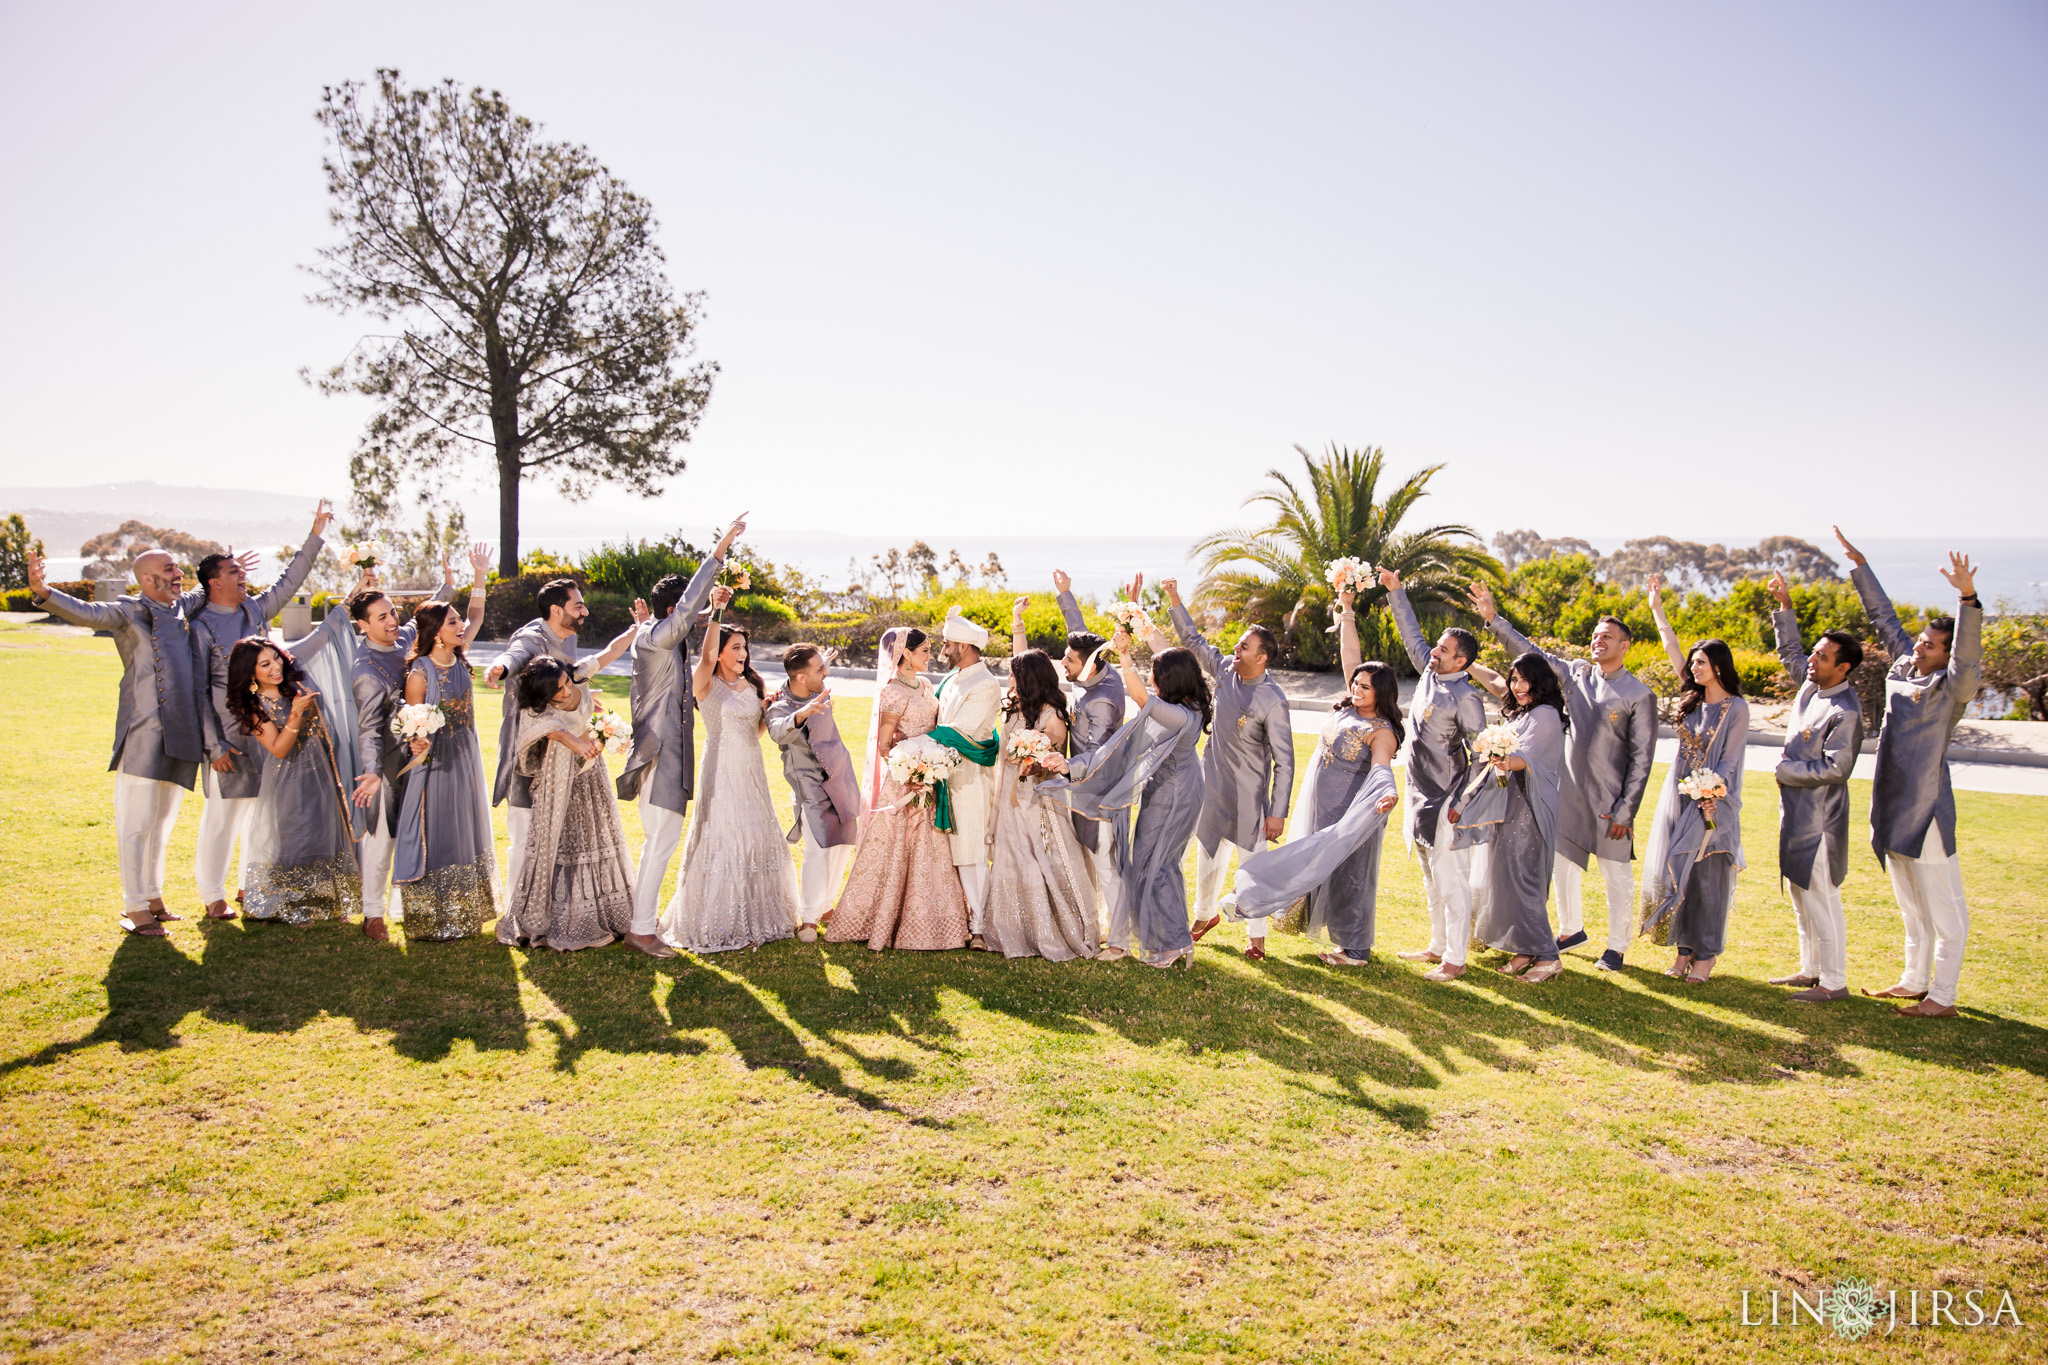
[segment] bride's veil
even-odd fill
[[[899,653],[909,631],[908,627],[897,626],[885,631],[879,641],[875,697],[871,709],[862,772],[861,820],[864,828],[867,819],[873,812],[881,795],[882,779],[882,756],[878,751],[880,703],[883,691],[896,672]]]

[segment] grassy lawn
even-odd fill
[[[1243,961],[1241,929],[1210,936],[1192,972],[797,945],[659,964],[626,949],[524,954],[493,942],[371,946],[356,928],[201,923],[189,874],[198,797],[180,815],[167,890],[184,915],[165,942],[120,935],[106,756],[119,666],[107,642],[0,627],[0,1344],[18,1359],[1221,1361],[1594,1357],[1616,1360],[2041,1360],[2048,1300],[2048,1104],[2047,799],[1960,793],[1962,854],[1974,917],[1957,1021],[1908,1023],[1869,1001],[1799,1008],[1762,980],[1795,966],[1790,910],[1775,881],[1775,801],[1752,773],[1745,832],[1751,860],[1718,976],[1704,988],[1670,982],[1647,944],[1619,977],[1575,953],[1560,981],[1529,988],[1480,972],[1439,988],[1391,954],[1428,936],[1415,864],[1389,848],[1375,965],[1334,971],[1285,937],[1264,965]],[[1911,1328],[1851,1345],[1822,1330],[1741,1326],[1739,1301],[1856,1274],[1907,1291],[2011,1289],[2023,1328]],[[1852,986],[1895,980],[1899,921],[1875,860],[1860,856],[1847,881]],[[859,744],[868,703],[847,700],[840,725]]]

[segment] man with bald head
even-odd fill
[[[207,705],[206,670],[196,655],[189,617],[205,600],[204,591],[182,594],[183,572],[167,552],[152,549],[138,556],[132,566],[139,592],[105,603],[84,602],[48,586],[41,555],[28,556],[29,581],[39,605],[61,620],[112,634],[123,668],[110,769],[115,773],[114,800],[115,833],[124,904],[121,925],[131,933],[163,938],[160,921],[178,919],[162,901],[167,841],[185,792],[194,786],[205,751],[206,729],[201,708]]]

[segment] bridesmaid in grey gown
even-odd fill
[[[1375,938],[1377,889],[1387,815],[1399,802],[1391,765],[1404,736],[1396,675],[1384,662],[1362,661],[1353,606],[1355,588],[1340,594],[1340,655],[1350,691],[1324,726],[1294,807],[1288,842],[1250,856],[1240,865],[1235,892],[1221,906],[1230,919],[1284,914],[1279,928],[1296,928],[1332,946],[1319,959],[1331,966],[1366,966]]]
[[[1045,773],[1035,764],[1028,770],[1007,756],[1007,743],[1028,727],[1044,734],[1057,751],[1065,751],[1071,727],[1057,671],[1046,652],[1029,648],[1013,658],[1001,734],[1005,750],[998,763],[989,891],[984,938],[988,948],[1010,958],[1038,956],[1054,962],[1095,956],[1100,946],[1095,887],[1068,808],[1040,797],[1037,788]]]
[[[426,761],[404,789],[394,860],[394,881],[404,886],[403,921],[407,941],[460,939],[476,933],[485,921],[496,917],[494,837],[475,718],[471,672],[463,651],[482,622],[481,598],[473,598],[468,626],[445,605],[428,602],[414,616],[418,629],[406,681],[406,703],[438,705],[447,723],[426,744]]]
[[[1474,766],[1449,818],[1456,827],[1457,846],[1484,845],[1474,864],[1474,942],[1515,954],[1499,971],[1506,976],[1534,983],[1553,979],[1563,969],[1546,908],[1555,852],[1558,807],[1568,722],[1557,676],[1542,654],[1531,651],[1513,661],[1506,677],[1475,667],[1472,675],[1503,701],[1503,721],[1517,733],[1518,751],[1505,758]]]
[[[253,635],[234,644],[226,671],[226,708],[239,730],[259,742],[243,751],[260,762],[261,780],[244,833],[241,883],[245,917],[301,925],[350,918],[361,907],[362,887],[352,822],[346,800],[344,770],[320,696],[309,687],[294,651]],[[328,646],[350,623],[346,612],[335,608],[317,632],[293,644],[309,656]]]
[[[1660,579],[1649,581],[1649,603],[1667,653],[1680,680],[1678,752],[1667,773],[1653,823],[1641,885],[1642,930],[1656,943],[1676,947],[1676,957],[1665,973],[1695,985],[1706,982],[1723,947],[1738,873],[1745,865],[1741,835],[1742,778],[1750,715],[1729,646],[1718,638],[1704,639],[1685,652],[1663,609]],[[1695,802],[1678,790],[1679,780],[1704,767],[1719,774],[1727,794],[1713,802]]]
[[[1070,775],[1041,783],[1038,794],[1092,819],[1107,820],[1116,812],[1138,806],[1117,904],[1111,911],[1107,946],[1099,958],[1112,961],[1130,952],[1147,965],[1162,968],[1193,959],[1183,861],[1203,805],[1203,776],[1195,750],[1214,713],[1207,682],[1193,652],[1173,647],[1156,654],[1150,684],[1133,664],[1131,639],[1120,627],[1111,643],[1130,696],[1145,697],[1144,707],[1101,748],[1063,761],[1056,756],[1046,761],[1049,770]]]

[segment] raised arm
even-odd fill
[[[708,695],[716,669],[719,652],[718,643],[719,624],[715,617],[705,625],[705,635],[692,671],[692,689],[695,699],[701,703]],[[722,609],[731,598],[731,590],[722,586],[712,589],[711,598],[714,609]]]
[[[1025,614],[1029,599],[1027,595],[1018,595],[1013,602],[1012,637],[1012,659],[1022,654],[1029,648],[1025,622]]]
[[[352,625],[347,610],[339,601],[329,607],[321,623],[305,636],[298,639],[284,642],[283,648],[302,663],[335,644]]]
[[[1430,649],[1420,630],[1419,622],[1397,571],[1383,568],[1379,574],[1379,583],[1388,591],[1388,600],[1396,622],[1401,641],[1413,667],[1420,673],[1427,672],[1430,666]],[[1348,611],[1355,597],[1355,588],[1340,597]],[[1340,636],[1348,630],[1355,640],[1355,625],[1346,625]],[[1345,669],[1347,678],[1352,665],[1347,662]]]
[[[1767,585],[1778,605],[1772,617],[1776,644],[1776,651],[1795,688],[1804,684],[1808,675],[1808,654],[1805,649],[1787,585],[1782,574],[1774,573]]]
[[[1063,570],[1055,569],[1053,573],[1053,583],[1065,628],[1070,634],[1087,630],[1082,612],[1071,590],[1071,578]]]
[[[1686,653],[1664,610],[1661,591],[1661,575],[1650,575],[1645,582],[1649,605],[1668,659],[1682,686],[1686,673]]]
[[[1570,669],[1568,661],[1538,649],[1499,613],[1489,585],[1476,579],[1468,588],[1468,595],[1482,621],[1506,647],[1511,659],[1530,652],[1539,653],[1551,666],[1561,685],[1570,685]]]
[[[1356,625],[1355,602],[1356,588],[1347,588],[1339,594],[1340,609],[1338,615],[1341,675],[1347,683],[1362,660]],[[1420,671],[1427,668],[1427,651],[1418,653],[1411,645],[1409,653]],[[1383,582],[1391,574],[1382,573]]]
[[[1180,596],[1176,579],[1162,579],[1160,585],[1169,600],[1169,615],[1174,625],[1181,646],[1193,652],[1201,667],[1214,680],[1219,678],[1224,665],[1224,654],[1202,635]],[[1167,646],[1163,635],[1155,628],[1147,642],[1155,654]]]
[[[44,560],[40,554],[30,550],[27,555],[29,586],[36,599],[54,615],[72,624],[99,630],[114,630],[132,622],[124,606],[119,603],[84,602],[49,586],[46,581]]]
[[[1961,719],[1980,687],[1982,668],[1982,609],[1974,588],[1974,570],[1967,556],[1951,552],[1949,569],[1940,571],[1959,594],[1949,663],[1947,668],[1949,693],[1953,700],[1952,726]]]
[[[540,643],[531,632],[519,632],[509,641],[505,653],[485,673],[483,681],[486,686],[495,688],[503,686],[505,679],[516,677],[541,651]]]
[[[1846,723],[1831,728],[1822,738],[1822,757],[1810,760],[1781,759],[1775,770],[1776,779],[1781,786],[1792,788],[1813,788],[1846,783],[1853,772],[1860,752],[1862,727],[1860,711],[1848,712]]]
[[[465,648],[477,638],[484,620],[487,602],[487,585],[491,556],[490,546],[482,543],[474,543],[471,548],[470,559],[472,570],[471,586],[462,643]],[[450,586],[444,582],[444,588]]]
[[[1866,557],[1847,540],[1836,525],[1834,532],[1852,566],[1850,578],[1858,593],[1866,612],[1887,651],[1895,660],[1912,653],[1912,639],[1903,629],[1891,602],[1868,565]]]
[[[1502,701],[1508,698],[1508,688],[1505,675],[1475,661],[1468,666],[1468,675],[1472,681]],[[1479,724],[1471,730],[1472,734],[1484,728],[1484,708],[1482,702],[1479,707]],[[1460,714],[1461,722],[1465,717],[1465,711],[1461,703]]]
[[[323,498],[316,507],[311,530],[280,577],[255,600],[256,612],[262,620],[267,621],[277,614],[298,590],[311,570],[324,544],[323,533],[334,515]]]

